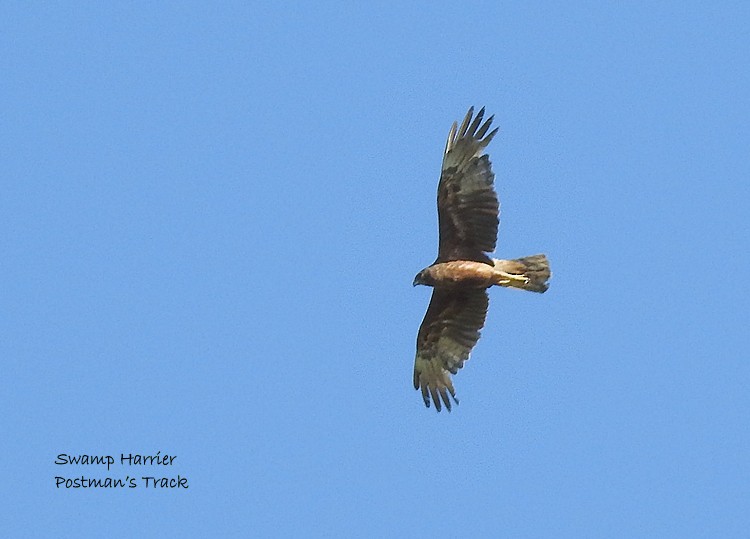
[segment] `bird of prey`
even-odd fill
[[[439,247],[436,261],[416,275],[413,283],[434,287],[430,303],[418,332],[413,380],[415,389],[420,390],[426,407],[432,400],[438,413],[443,404],[451,411],[451,399],[458,404],[451,376],[461,368],[478,340],[486,317],[489,301],[487,289],[494,285],[542,293],[547,290],[550,271],[546,256],[542,254],[511,260],[492,259],[486,254],[495,251],[499,218],[499,202],[493,186],[494,178],[490,161],[485,149],[498,130],[489,132],[493,116],[483,122],[484,108],[475,116],[472,106],[459,127],[455,121],[450,130],[445,148],[437,195],[439,230]]]

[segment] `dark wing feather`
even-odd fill
[[[499,218],[499,203],[493,187],[494,177],[489,159],[484,150],[496,133],[496,129],[487,134],[493,118],[489,118],[482,124],[484,108],[473,118],[473,106],[468,112],[460,127],[455,122],[450,131],[446,145],[438,190],[439,242],[438,262],[454,260],[472,260],[492,264],[484,252],[491,252],[495,250]]]
[[[434,403],[437,411],[441,411],[441,400],[450,412],[451,404],[448,394],[458,403],[450,375],[457,373],[469,356],[480,336],[480,330],[484,325],[489,301],[487,293],[484,289],[439,289],[435,288],[429,306],[418,333],[414,375],[414,387],[421,390],[425,405],[429,408],[431,398]]]

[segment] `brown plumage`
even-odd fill
[[[419,272],[414,280],[414,285],[421,284],[434,287],[431,300],[417,336],[417,349],[414,372],[414,387],[421,391],[426,406],[433,402],[438,412],[443,404],[451,411],[451,398],[457,403],[451,377],[461,368],[478,340],[485,322],[489,301],[486,289],[494,285],[517,288],[541,293],[547,290],[550,271],[545,255],[536,255],[514,260],[490,259],[487,254],[495,250],[499,217],[499,202],[493,187],[494,177],[489,159],[484,150],[496,133],[497,129],[488,133],[493,117],[483,123],[484,107],[474,116],[472,106],[460,126],[454,123],[448,135],[438,189],[439,246],[437,259],[432,265]]]

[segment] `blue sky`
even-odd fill
[[[682,2],[609,6],[596,2],[367,4],[319,2],[313,5],[172,3],[5,3],[0,10],[0,155],[3,194],[0,198],[0,352],[4,365],[2,460],[3,536],[219,537],[741,537],[750,525],[750,365],[748,361],[748,203],[750,103],[749,8],[739,1],[708,7]],[[502,209],[498,256],[510,258],[545,251],[555,274],[546,295],[493,289],[487,325],[471,359],[454,380],[461,404],[450,414],[427,411],[411,385],[415,334],[429,300],[429,289],[411,286],[413,275],[434,259],[437,246],[436,185],[447,129],[471,105],[486,106],[500,128],[490,147]],[[55,489],[55,477],[179,476],[189,478],[188,490]],[[177,455],[172,467],[55,466],[57,454],[153,454]]]

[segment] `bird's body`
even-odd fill
[[[423,271],[423,277],[424,283],[430,286],[443,288],[464,287],[485,289],[493,285],[495,281],[495,277],[496,273],[493,266],[480,262],[461,260],[436,263],[430,266]]]
[[[539,292],[546,291],[550,272],[546,256],[538,255],[512,260],[490,259],[487,254],[495,250],[499,217],[499,203],[493,187],[494,177],[489,159],[484,150],[498,130],[488,133],[492,117],[482,124],[484,108],[474,117],[472,107],[459,127],[454,123],[448,136],[438,190],[438,208],[440,239],[437,259],[432,265],[418,272],[413,285],[422,284],[435,288],[430,303],[418,333],[414,375],[414,388],[421,390],[426,407],[433,401],[438,412],[441,408],[441,400],[450,411],[451,403],[448,394],[457,402],[451,378],[463,365],[480,336],[479,330],[484,326],[489,300],[486,289],[495,285]]]
[[[523,259],[509,260],[492,259],[492,265],[468,260],[460,260],[445,262],[437,262],[421,271],[418,284],[424,284],[430,286],[444,288],[476,288],[485,289],[494,285],[527,289],[531,289],[535,286],[539,286],[539,278],[534,279],[529,275],[530,271],[528,261],[536,260],[543,264],[547,261],[543,254]]]

